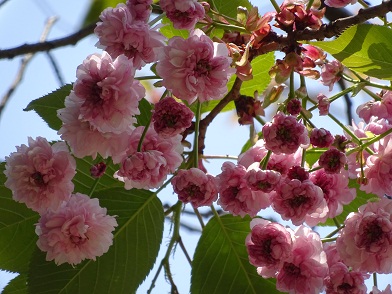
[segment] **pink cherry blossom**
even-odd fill
[[[341,8],[347,6],[349,4],[353,4],[357,2],[357,0],[325,0],[325,5],[330,6],[328,7]]]
[[[318,161],[318,164],[328,173],[339,173],[343,167],[347,162],[347,159],[344,153],[335,148],[331,148],[323,153],[320,157]]]
[[[99,131],[87,121],[80,120],[80,99],[71,91],[70,95],[65,98],[65,108],[57,110],[57,114],[62,122],[62,126],[58,132],[61,138],[68,143],[74,156],[81,158],[87,156],[91,156],[95,159],[98,153],[104,158],[118,155],[124,152],[128,144],[128,139],[133,128],[135,128],[131,125],[123,132],[118,134],[111,132],[103,133]]]
[[[379,290],[376,286],[373,286],[372,291],[371,290],[370,294],[392,294],[391,283],[390,285],[389,283],[383,291]]]
[[[69,202],[63,202],[60,208],[55,211],[48,211],[42,215],[36,227],[36,232],[39,237],[37,244],[40,250],[46,252],[46,261],[54,260],[57,265],[68,263],[72,265],[76,265],[86,259],[96,260],[96,258],[106,253],[113,242],[113,236],[112,231],[117,227],[117,223],[114,217],[107,214],[106,208],[100,207],[98,199],[93,199],[84,194],[76,193],[70,197]]]
[[[155,131],[164,138],[172,137],[185,131],[189,127],[191,126],[194,113],[184,104],[177,102],[174,98],[170,97],[166,97],[155,104],[153,112],[152,119],[154,126]]]
[[[353,212],[349,214],[344,223],[345,225],[341,231],[336,242],[338,251],[344,263],[349,266],[358,271],[384,273],[392,273],[392,200],[386,198],[382,198],[377,202],[370,202],[358,208],[358,212]]]
[[[330,103],[328,97],[327,97],[323,94],[319,94],[317,97],[318,102],[317,106],[319,110],[319,115],[322,116],[328,115],[329,111]]]
[[[334,138],[331,133],[327,130],[323,128],[317,129],[318,128],[313,128],[310,134],[310,142],[313,146],[323,148],[328,147],[333,143],[334,139]]]
[[[249,188],[254,191],[261,191],[267,193],[272,192],[279,183],[281,179],[281,173],[271,170],[261,170],[257,162],[256,165],[252,164],[247,170],[246,174],[244,178]]]
[[[135,68],[139,69],[146,64],[157,61],[157,49],[163,48],[165,39],[163,35],[154,28],[150,28],[148,24],[143,20],[138,20],[139,17],[133,14],[125,4],[121,3],[114,8],[107,8],[100,14],[100,19],[94,31],[99,39],[97,46],[106,51],[114,58],[122,54],[132,60]]]
[[[287,106],[287,112],[291,115],[296,116],[300,113],[302,109],[301,102],[299,99],[292,99],[288,101]]]
[[[303,55],[313,61],[315,65],[320,65],[324,64],[326,58],[326,54],[324,51],[317,47],[310,45],[302,45],[302,50],[303,48],[302,55]]]
[[[160,0],[159,4],[162,9],[166,14],[167,17],[172,21],[174,28],[179,29],[185,29],[189,30],[194,29],[195,25],[199,20],[204,18],[205,11],[202,5],[196,0]]]
[[[278,213],[279,213],[284,220],[291,220],[294,225],[300,225],[305,221],[306,215],[315,212],[318,208],[323,207],[323,211],[326,205],[321,188],[315,185],[309,180],[302,181],[295,179],[287,179],[281,183],[274,193],[271,194],[271,200],[273,209]]]
[[[244,178],[246,174],[246,169],[241,165],[236,165],[231,162],[224,162],[222,166],[222,173],[217,176],[217,180],[219,195],[218,204],[225,210],[234,215],[239,215],[243,217],[247,214],[253,217],[261,210],[269,206],[270,202],[268,194],[261,191],[253,191],[248,187]]]
[[[282,267],[276,277],[277,280],[276,287],[279,291],[287,292],[291,294],[316,294],[321,292],[324,286],[323,281],[328,273],[328,267],[326,261],[326,256],[323,250],[319,235],[308,228],[301,225],[296,229],[294,239],[291,258],[284,262]]]
[[[178,198],[184,203],[191,203],[194,208],[202,206],[210,206],[213,202],[217,200],[218,195],[218,191],[215,178],[213,176],[206,174],[201,170],[197,168],[191,168],[188,170],[179,170],[176,176],[172,179],[171,183],[172,183],[174,192],[178,194]]]
[[[366,165],[364,167],[364,175],[368,181],[366,185],[361,185],[360,189],[365,191],[368,193],[373,193],[381,197],[385,194],[392,195],[392,187],[391,183],[392,179],[392,141],[391,136],[387,136],[374,144],[374,148],[379,151],[374,154],[369,156],[366,161]]]
[[[309,172],[306,171],[303,167],[295,165],[296,166],[292,166],[287,173],[287,177],[292,180],[292,179],[296,179],[300,181],[304,181],[308,179],[309,179]]]
[[[273,117],[272,122],[267,123],[263,126],[262,131],[264,136],[265,144],[265,148],[272,151],[273,153],[278,154],[283,153],[287,154],[291,154],[296,152],[300,146],[304,147],[308,145],[310,141],[307,131],[304,125],[298,122],[295,117],[290,115],[286,115],[281,112],[279,112]]]
[[[320,222],[324,222],[328,218],[332,218],[337,216],[341,214],[343,210],[343,205],[349,204],[356,196],[356,192],[355,188],[348,188],[349,180],[347,171],[342,172],[338,174],[334,174],[326,173],[324,170],[320,169],[310,174],[310,179],[313,183],[321,188],[323,192],[328,208],[328,213],[324,219],[320,219]]]
[[[383,118],[392,121],[392,91],[385,91],[381,93],[381,99],[378,101],[369,101],[363,104],[358,106],[356,112],[359,116],[361,118],[368,124],[372,116],[374,116],[380,119]]]
[[[135,115],[140,114],[138,107],[139,102],[145,95],[145,90],[139,81],[134,80],[134,76],[135,70],[132,62],[122,55],[113,60],[108,53],[104,52],[101,55],[97,54],[93,54],[87,57],[82,64],[78,66],[76,75],[77,79],[74,85],[74,93],[78,99],[74,98],[80,106],[80,112],[79,119],[88,123],[102,133],[109,132],[118,134],[127,130],[129,126],[136,122]]]
[[[135,20],[140,20],[146,22],[148,22],[152,9],[151,5],[153,1],[151,0],[127,0],[126,3],[127,6],[132,15]]]
[[[275,223],[259,218],[255,218],[250,222],[251,231],[248,235],[245,241],[249,257],[249,262],[258,268],[258,273],[265,278],[275,277],[276,273],[281,267],[285,261],[291,257],[292,251],[292,243],[291,230],[284,228],[281,224]]]
[[[340,75],[343,71],[343,66],[338,60],[334,60],[326,63],[322,66],[321,71],[321,81],[325,86],[329,86],[329,91],[332,91],[333,87],[336,82],[340,80]]]
[[[369,278],[369,275],[356,271],[349,271],[349,268],[343,263],[339,262],[329,267],[329,276],[325,280],[326,294],[345,293],[367,294],[367,288],[365,284],[365,279]]]
[[[235,71],[235,69],[230,68],[230,63],[229,52],[225,44],[221,43],[215,43],[200,30],[195,30],[187,40],[177,36],[170,39],[167,46],[160,52],[160,57],[156,69],[157,73],[163,78],[162,85],[172,92],[175,96],[186,101],[190,104],[198,98],[200,102],[222,98],[227,92],[227,83],[230,77]]]
[[[50,209],[56,210],[62,202],[68,200],[74,188],[72,179],[76,173],[76,163],[73,157],[69,153],[67,146],[64,142],[57,142],[51,146],[45,138],[37,137],[35,140],[30,137],[28,139],[28,146],[24,145],[16,147],[17,151],[12,153],[5,158],[6,163],[4,173],[7,179],[3,185],[12,190],[12,196],[14,200],[26,204],[26,206],[40,213]]]
[[[148,129],[139,150],[138,149],[139,142],[145,127],[141,126],[136,128],[132,133],[130,137],[126,154],[112,158],[115,163],[121,162],[120,170],[116,172],[115,177],[124,182],[126,189],[136,188],[139,189],[148,189],[157,188],[162,185],[168,174],[173,172],[179,167],[183,160],[181,155],[183,150],[181,143],[181,136],[179,135],[164,139],[159,136],[152,127]]]

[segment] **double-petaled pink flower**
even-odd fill
[[[172,92],[175,96],[186,101],[190,104],[197,99],[201,102],[222,98],[227,93],[227,83],[230,77],[235,71],[235,69],[230,68],[230,63],[229,52],[225,44],[221,43],[215,43],[200,30],[195,30],[187,40],[177,36],[170,39],[167,46],[160,52],[159,61],[156,68],[157,73],[162,77],[162,85]]]
[[[342,64],[337,60],[333,60],[333,61],[325,63],[321,68],[321,81],[324,85],[329,87],[329,91],[332,91],[334,84],[340,80],[340,76],[344,69]]]
[[[381,93],[380,101],[369,101],[363,104],[359,105],[356,111],[360,118],[362,118],[366,123],[370,122],[372,116],[376,117],[380,119],[383,118],[392,121],[392,91],[385,91]]]
[[[189,30],[194,29],[195,25],[199,20],[204,18],[205,10],[201,3],[197,2],[197,0],[160,0],[159,4],[162,9],[173,24],[174,28],[179,29],[185,29]]]
[[[6,158],[5,173],[7,179],[4,185],[8,188],[12,190],[13,199],[40,213],[50,209],[54,210],[58,208],[62,202],[68,200],[74,188],[72,179],[76,173],[76,163],[73,157],[69,153],[67,146],[64,142],[58,142],[51,146],[45,138],[37,137],[35,140],[30,137],[28,139],[28,146],[24,145],[16,147],[17,151],[12,153]]]
[[[106,253],[113,242],[113,235],[112,233],[117,225],[115,218],[107,214],[106,208],[100,207],[98,199],[93,199],[84,194],[76,193],[70,197],[69,201],[63,202],[59,209],[55,211],[49,210],[42,215],[36,227],[36,232],[39,238],[37,242],[37,246],[46,253],[46,261],[54,260],[57,265],[68,263],[72,265],[76,265],[86,259],[96,260],[96,258]]]

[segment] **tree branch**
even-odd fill
[[[16,47],[8,49],[0,50],[0,59],[8,58],[9,59],[13,58],[17,56],[26,54],[31,53],[35,53],[45,51],[49,51],[49,50],[69,45],[74,45],[82,39],[89,35],[93,33],[96,25],[97,24],[93,23],[66,37],[57,39],[50,41],[41,42],[32,44],[26,44]]]

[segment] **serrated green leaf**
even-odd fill
[[[51,93],[40,98],[34,100],[30,102],[24,110],[25,111],[29,111],[33,110],[47,123],[49,127],[55,130],[59,130],[62,124],[61,120],[57,116],[57,110],[63,108],[64,108],[64,103],[65,97],[69,95],[72,88],[72,84],[67,84],[62,87]]]
[[[136,116],[137,121],[137,125],[135,126],[146,126],[150,122],[152,114],[152,106],[150,102],[148,102],[144,97],[140,102],[138,107],[140,111],[140,114]]]
[[[252,7],[251,3],[247,0],[233,0],[229,1],[225,0],[213,0],[213,4],[214,4],[216,10],[220,12],[221,14],[226,15],[232,18],[236,19],[237,17],[237,7],[239,6],[246,7],[249,12]]]
[[[360,206],[365,204],[369,201],[373,199],[378,198],[379,197],[373,194],[369,194],[359,189],[359,185],[356,181],[355,179],[350,179],[349,182],[349,188],[355,188],[356,190],[356,197],[352,202],[347,205],[344,205],[342,214],[336,217],[336,220],[341,224],[343,224],[349,213],[353,212],[357,212]],[[318,224],[321,226],[335,226],[335,224],[332,219],[328,219],[325,224]]]
[[[314,148],[306,150],[305,159],[306,163],[311,167],[317,162],[321,155],[322,154],[327,150],[329,150],[326,148]]]
[[[321,41],[310,43],[320,48],[333,55],[336,59],[340,61],[347,67],[353,70],[375,78],[392,80],[392,31],[389,27],[367,24],[360,24],[347,29],[335,40],[327,42]]]
[[[26,294],[28,293],[27,288],[27,283],[26,285],[27,279],[27,275],[23,274],[20,274],[9,282],[9,283],[4,289],[2,293],[3,294]]]
[[[181,29],[175,29],[173,26],[173,24],[166,16],[162,18],[162,23],[163,25],[159,30],[165,37],[169,39],[175,36],[178,36],[183,38],[186,39],[189,37],[189,31],[187,30]]]
[[[108,252],[95,261],[87,260],[74,267],[67,264],[56,266],[54,262],[45,262],[45,253],[38,250],[33,254],[29,276],[29,293],[81,293],[114,293],[118,294],[127,293],[134,293],[151,269],[157,256],[162,238],[164,218],[162,204],[155,194],[149,191],[136,189],[127,191],[122,188],[114,188],[97,192],[92,196],[99,198],[101,206],[107,207],[109,215],[117,215],[118,226],[115,231],[113,243]]]
[[[24,204],[18,203],[12,199],[12,192],[7,188],[4,185],[6,178],[3,172],[5,169],[5,163],[0,164],[0,213],[1,217],[0,228],[0,268],[7,271],[23,273],[28,271],[29,264],[31,255],[35,248],[37,238],[34,225],[38,220],[38,213],[35,212],[27,208]]]
[[[281,293],[276,290],[275,281],[271,279],[264,279],[257,274],[256,268],[249,263],[247,252],[245,245],[245,239],[250,230],[250,217],[235,217],[231,215],[227,215],[220,217],[213,217],[204,229],[196,249],[192,266],[191,289],[192,294],[220,294],[271,293]]]

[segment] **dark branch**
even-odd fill
[[[16,47],[8,49],[0,50],[0,59],[6,58],[10,59],[20,55],[24,55],[24,54],[41,52],[69,45],[74,45],[82,39],[89,35],[93,33],[96,25],[97,24],[93,23],[74,33],[66,37],[57,39],[50,41],[41,42],[32,44],[26,44]]]

